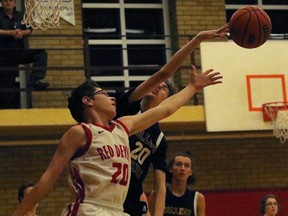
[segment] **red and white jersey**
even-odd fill
[[[105,127],[100,125],[83,123],[81,124],[87,135],[87,142],[83,149],[77,152],[71,160],[68,166],[69,170],[69,176],[68,181],[76,197],[75,203],[79,203],[79,204],[87,202],[101,202],[122,207],[127,194],[130,178],[131,168],[129,142],[129,132],[125,125],[121,122],[116,120],[117,121],[111,121],[110,127]]]

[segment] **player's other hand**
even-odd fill
[[[196,71],[196,68],[193,64],[192,67],[192,71],[191,75],[190,82],[197,90],[198,91],[202,89],[207,86],[218,84],[222,83],[222,78],[223,78],[220,74],[220,72],[214,72],[214,69],[209,69],[206,71],[200,74],[199,75]]]

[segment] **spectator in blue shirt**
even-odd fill
[[[50,83],[41,81],[40,80],[45,78],[46,73],[47,59],[47,52],[43,49],[25,49],[25,37],[32,34],[32,29],[21,23],[23,17],[21,13],[16,10],[16,0],[1,0],[2,8],[0,8],[0,88],[16,88],[15,79],[17,75],[18,71],[14,70],[5,69],[5,67],[16,67],[21,64],[33,63],[34,70],[31,71],[28,83],[28,87],[34,89],[41,90],[46,89]],[[18,93],[12,92],[5,92],[1,91],[0,94],[0,109],[11,108],[17,108],[17,101],[15,101]]]

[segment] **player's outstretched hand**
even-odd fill
[[[218,84],[222,83],[221,79],[223,78],[220,74],[220,72],[214,72],[214,70],[213,69],[209,69],[206,71],[200,74],[197,73],[194,65],[192,65],[192,70],[190,82],[196,89],[198,91],[202,89],[207,86]]]
[[[196,37],[203,41],[204,40],[212,39],[217,38],[227,38],[227,36],[229,29],[229,23],[226,23],[226,24],[217,29],[211,30],[202,31],[197,34]]]

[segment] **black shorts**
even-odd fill
[[[148,208],[147,203],[143,201],[139,201],[137,204],[133,204],[128,206],[126,205],[124,205],[124,212],[130,214],[132,216],[141,216],[146,213],[148,212]]]

